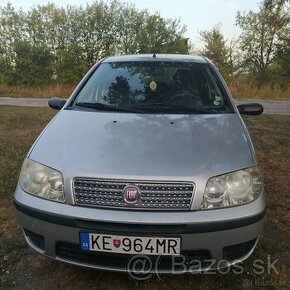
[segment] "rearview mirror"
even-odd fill
[[[263,113],[264,109],[262,105],[258,103],[248,103],[244,104],[241,104],[237,106],[238,110],[239,110],[240,114],[245,115],[259,115]]]
[[[49,107],[53,108],[51,109],[61,110],[65,104],[66,102],[66,100],[56,97],[49,99],[48,103]]]

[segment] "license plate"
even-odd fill
[[[101,252],[107,252],[123,254],[132,254],[155,255],[180,255],[180,238],[171,237],[141,237],[131,236],[109,235],[92,233],[82,232],[80,234],[80,241],[81,249],[85,250]]]

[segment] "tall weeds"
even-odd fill
[[[244,82],[237,82],[234,84],[229,85],[230,90],[235,99],[257,99],[290,100],[290,84],[286,84],[283,86],[272,86],[267,84],[260,87],[243,81]],[[0,84],[0,97],[31,98],[50,98],[56,96],[65,98],[69,97],[76,85],[77,84],[50,85],[42,87],[32,87],[10,86],[4,84]]]
[[[54,96],[63,97],[69,97],[72,92],[76,84],[51,85],[50,85],[42,87],[33,87],[9,86],[5,84],[0,84],[0,97],[8,97],[23,98],[21,97],[28,98],[50,98]]]

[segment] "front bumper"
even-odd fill
[[[78,265],[107,270],[126,271],[131,256],[122,254],[99,254],[81,251],[79,244],[79,231],[138,236],[177,236],[182,238],[181,253],[188,261],[195,259],[205,260],[212,259],[218,261],[224,259],[231,264],[246,258],[252,253],[262,232],[263,224],[263,217],[265,213],[265,200],[263,195],[253,202],[242,206],[216,210],[179,212],[148,212],[100,209],[80,207],[49,201],[32,196],[24,192],[18,187],[15,194],[15,203],[18,221],[24,230],[26,240],[31,247],[42,254],[55,259]],[[172,265],[166,261],[160,263],[160,272],[172,272]]]

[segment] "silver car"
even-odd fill
[[[27,242],[34,250],[48,257],[73,264],[94,268],[119,271],[132,270],[132,265],[139,271],[157,269],[162,272],[191,271],[192,261],[199,263],[198,271],[232,265],[245,259],[252,253],[262,232],[265,203],[263,183],[251,140],[240,114],[257,115],[264,111],[260,104],[244,104],[236,107],[225,83],[215,66],[206,58],[198,56],[149,54],[145,55],[113,56],[99,61],[86,75],[67,101],[55,97],[49,101],[49,106],[60,111],[46,127],[35,142],[24,160],[15,194],[15,204],[18,219]],[[144,269],[144,263],[131,263],[137,256],[150,263]]]

